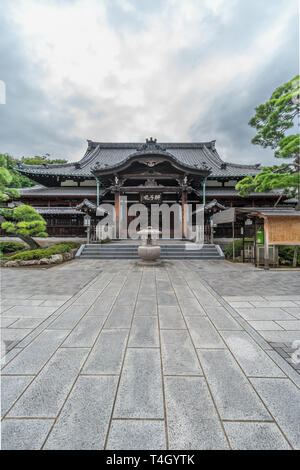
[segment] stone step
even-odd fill
[[[98,254],[105,253],[137,253],[138,249],[137,248],[133,249],[127,249],[129,248],[125,249],[121,249],[123,250],[115,249],[104,250],[98,249],[84,249],[84,252],[93,253],[100,253]],[[192,252],[197,252],[212,253],[217,252],[217,248],[205,249],[183,249],[179,250],[170,248],[171,249],[161,250],[161,253],[171,253]]]
[[[85,250],[88,251],[102,252],[107,251],[136,251],[138,248],[138,246],[124,246],[120,247],[106,247],[108,248],[100,247],[85,247]],[[176,247],[171,246],[169,247],[161,247],[161,251],[185,251],[188,249],[184,246]],[[200,250],[207,251],[216,250],[216,247],[211,246],[207,247],[204,246],[200,248],[194,247],[191,248],[194,250]]]
[[[161,258],[178,258],[176,257],[185,258],[213,258],[218,259],[221,257],[220,256],[217,252],[213,254],[212,254],[184,252],[182,253],[178,253],[166,254],[168,253],[161,254]],[[133,254],[129,253],[114,253],[96,254],[84,252],[85,253],[82,253],[81,257],[85,257],[102,259],[106,258],[108,259],[112,257],[115,258],[121,257],[134,258],[138,258],[138,254],[136,253]]]
[[[139,259],[138,252],[138,244],[119,244],[114,244],[104,245],[98,244],[82,245],[76,256],[85,259]],[[214,245],[205,245],[200,249],[186,249],[185,244],[166,244],[161,246],[161,259],[200,259],[210,260],[208,259],[216,260],[225,258],[222,252]]]
[[[176,259],[197,260],[219,260],[224,258],[213,256],[201,256],[203,257],[198,256],[190,257],[183,255],[178,255],[176,256],[163,256],[159,258],[162,259]],[[80,257],[80,259],[97,259],[101,260],[120,259],[141,259],[137,256],[133,256],[125,255],[120,256],[118,255],[112,255],[105,257],[97,257],[89,255],[85,255],[85,256]]]
[[[101,249],[116,248],[124,248],[128,247],[132,248],[137,247],[141,245],[141,243],[134,243],[136,244],[130,243],[116,244],[112,243],[109,243],[105,244],[91,244],[85,245],[85,248],[89,249],[90,248],[97,248]],[[185,248],[186,245],[195,245],[197,244],[189,243],[185,243],[177,244],[174,243],[170,244],[156,244],[162,248]],[[209,248],[216,247],[216,245],[212,244],[205,244],[204,243],[203,248]]]
[[[219,254],[218,250],[214,249],[216,250],[163,250],[162,249],[161,254],[175,254],[188,253],[209,254],[215,254],[213,253]],[[83,250],[82,253],[85,253],[102,255],[114,253],[125,254],[137,254],[139,250],[107,250],[103,251]]]

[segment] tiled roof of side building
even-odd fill
[[[18,167],[21,172],[36,174],[83,176],[91,176],[91,171],[97,163],[97,168],[107,169],[115,167],[126,161],[129,157],[137,152],[142,152],[143,143],[108,143],[88,141],[88,147],[82,159],[77,162],[64,164],[38,165],[22,165]],[[188,167],[201,168],[211,168],[212,172],[210,176],[242,176],[251,174],[255,174],[260,170],[258,165],[246,165],[224,162],[219,155],[215,146],[215,141],[210,142],[188,143],[162,143],[156,144],[162,151],[166,151],[182,164]]]
[[[76,215],[80,214],[84,215],[85,213],[81,211],[71,207],[58,207],[60,206],[44,207],[40,206],[40,207],[35,206],[36,211],[42,215],[54,215],[58,214],[67,215]]]

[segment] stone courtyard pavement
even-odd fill
[[[293,364],[292,355],[296,350],[293,342],[300,339],[300,271],[262,271],[246,265],[232,264],[226,261],[167,261],[160,268],[141,268],[133,261],[77,260],[49,269],[2,269],[2,416],[2,449],[279,449],[300,449],[300,384],[299,365]]]

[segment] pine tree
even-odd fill
[[[242,180],[237,184],[236,188],[241,196],[247,196],[251,191],[264,192],[268,192],[273,189],[282,189],[284,194],[290,197],[294,197],[298,194],[298,202],[297,209],[300,210],[299,193],[300,195],[300,159],[299,154],[300,138],[299,133],[286,135],[287,132],[293,127],[295,122],[299,115],[299,75],[276,89],[273,93],[269,101],[255,108],[256,112],[255,116],[249,121],[249,125],[257,130],[257,135],[252,139],[252,143],[256,145],[260,145],[265,148],[269,147],[274,149],[274,157],[278,159],[284,159],[286,163],[265,167],[255,176],[248,176]]]
[[[40,214],[32,207],[28,205],[21,205],[14,207],[8,207],[7,202],[12,199],[15,199],[19,197],[19,192],[15,189],[9,187],[12,181],[13,177],[10,170],[7,167],[3,158],[0,162],[1,166],[0,167],[0,201],[1,205],[0,210],[1,224],[1,228],[7,231],[7,232],[20,238],[24,241],[33,249],[40,248],[39,244],[31,237],[35,236],[42,237],[47,237],[46,228],[46,222]]]

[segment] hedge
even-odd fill
[[[9,253],[18,251],[23,250],[25,249],[25,245],[23,243],[17,242],[0,242],[0,251],[4,253]]]
[[[279,260],[279,264],[285,264],[287,263],[283,263],[287,261],[291,265],[292,265],[294,253],[294,246],[279,246],[278,248]],[[237,239],[234,241],[235,251],[235,256],[237,257],[241,255],[242,248],[243,244],[242,239]],[[233,243],[230,243],[227,248],[225,252],[226,259],[227,258],[233,259]],[[300,265],[300,247],[298,251],[297,261],[297,265]],[[245,238],[245,243],[248,242],[253,242],[253,239],[249,238]]]
[[[58,243],[47,248],[42,249],[30,250],[23,251],[14,255],[9,258],[11,260],[29,260],[36,259],[49,258],[55,254],[61,254],[67,252],[71,250],[79,247],[79,244],[74,242],[64,243]]]
[[[103,244],[111,242],[111,239],[109,237],[105,237],[107,238],[101,240],[102,245]]]
[[[279,256],[279,262],[282,263],[282,261],[288,261],[292,265],[294,254],[294,246],[279,246],[278,252]],[[300,248],[299,246],[297,260],[297,265],[300,265]]]
[[[243,240],[241,239],[236,239],[235,241],[234,239],[235,257],[236,257],[240,256],[243,246]],[[233,258],[233,242],[231,242],[228,246],[225,252],[226,259],[227,258]],[[245,243],[253,242],[253,239],[251,238],[245,238]]]

